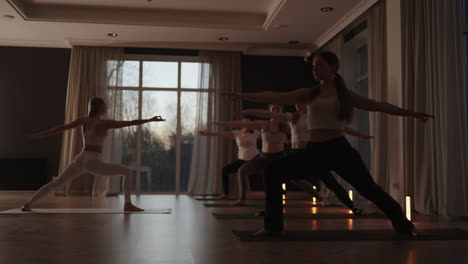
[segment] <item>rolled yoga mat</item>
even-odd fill
[[[297,231],[286,231],[284,235],[264,236],[252,236],[255,231],[249,230],[233,230],[232,233],[238,239],[243,242],[289,241],[373,241],[413,240],[417,241],[424,240],[468,240],[468,231],[461,229],[432,229],[418,230],[418,236],[414,237],[398,234],[394,230],[319,230],[313,231],[309,230]]]
[[[353,214],[340,214],[334,213],[336,214],[326,213],[318,213],[316,214],[294,214],[290,215],[286,214],[284,216],[285,219],[312,219],[310,220],[317,219],[359,219],[363,218],[366,219],[387,218],[383,215],[378,213],[371,213],[360,216],[356,216]],[[226,213],[211,213],[215,218],[219,220],[248,220],[263,219],[263,216],[255,216],[254,214],[238,213],[240,214]]]
[[[146,211],[138,212],[125,212],[121,209],[107,208],[33,208],[31,212],[24,212],[19,209],[12,209],[0,212],[0,214],[35,214],[33,213],[40,214],[171,214],[172,210],[169,208],[147,209],[142,208]]]

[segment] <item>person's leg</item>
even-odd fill
[[[257,156],[257,157],[247,162],[238,169],[238,176],[239,196],[239,200],[233,203],[232,205],[241,205],[245,204],[247,188],[248,182],[250,175],[261,172],[258,169],[262,162],[261,158]]]
[[[240,167],[246,163],[246,161],[238,159],[226,165],[222,168],[222,179],[223,193],[224,195],[228,195],[230,191],[230,175],[238,171]]]
[[[334,163],[335,167],[334,171],[341,177],[351,184],[361,195],[378,206],[392,222],[394,229],[398,232],[413,235],[414,225],[406,217],[399,203],[393,199],[390,195],[381,189],[374,181],[369,171],[363,161],[358,151],[350,146],[341,148],[338,160]]]
[[[318,201],[322,201],[323,199],[319,193],[315,190],[313,186],[309,181],[305,180],[291,180],[290,182],[294,184],[304,191],[305,192],[309,194],[313,197],[315,197]]]
[[[292,154],[278,160],[270,164],[265,170],[264,176],[265,202],[264,229],[256,233],[258,235],[267,235],[280,232],[284,230],[283,219],[282,190],[281,185],[284,178],[288,179],[292,176],[297,177],[301,175],[318,175],[313,171],[320,168],[314,165],[316,165],[314,152],[306,151],[305,152]]]
[[[77,162],[73,161],[56,179],[50,182],[39,189],[31,198],[28,202],[26,202],[22,208],[23,211],[29,211],[33,203],[42,198],[49,193],[59,187],[63,185],[82,174],[82,170]]]
[[[131,199],[132,179],[133,174],[131,169],[125,166],[119,164],[107,163],[102,162],[98,160],[92,160],[87,162],[85,166],[85,170],[90,173],[94,174],[98,176],[124,176],[123,187],[125,203],[124,208],[125,211],[143,211],[143,210],[135,206],[131,203]]]
[[[336,180],[331,173],[327,173],[322,175],[321,175],[320,179],[325,185],[325,186],[333,192],[341,202],[351,210],[355,208],[354,204],[349,197],[348,193],[346,191]]]

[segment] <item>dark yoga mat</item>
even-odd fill
[[[298,231],[288,231],[283,235],[258,237],[251,235],[256,231],[246,230],[232,230],[234,236],[241,241],[246,242],[286,241],[367,241],[382,241],[405,240],[458,240],[468,240],[468,231],[461,229],[427,229],[425,230],[418,230],[419,234],[418,237],[412,237],[399,234],[392,230],[322,230],[312,231],[308,230]]]
[[[263,208],[264,206],[264,203],[250,204],[235,206],[230,205],[232,204],[226,203],[205,203],[203,204],[207,207],[258,207]],[[326,205],[312,204],[286,204],[282,206],[288,208],[300,208],[319,207],[342,207],[341,205],[333,204]]]
[[[202,201],[235,201],[239,199],[237,198],[230,198],[220,199],[208,197],[209,198],[201,197],[194,197],[195,200]],[[308,200],[306,198],[302,198],[296,197],[298,198],[287,198],[284,200],[306,201]],[[249,198],[248,200],[262,201],[265,199],[263,198]],[[309,201],[311,200],[310,198]]]
[[[356,216],[353,214],[339,214],[321,213],[316,214],[312,214],[290,215],[285,214],[284,217],[286,219],[312,219],[310,220],[317,219],[359,219],[363,218],[367,219],[384,218],[386,217],[384,215],[375,213],[371,214],[367,214],[362,216]],[[211,213],[215,218],[219,220],[244,220],[263,219],[263,216],[256,216],[253,214],[246,214],[244,213],[240,214],[236,214],[228,213],[230,214],[218,213]]]

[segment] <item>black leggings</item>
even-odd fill
[[[230,191],[230,174],[232,173],[236,173],[240,167],[246,163],[248,161],[238,159],[226,165],[222,168],[222,179],[223,193],[227,195]]]
[[[277,161],[266,169],[264,177],[266,202],[265,208],[264,227],[270,231],[281,231],[284,229],[283,222],[283,215],[281,185],[283,178],[289,179],[306,175],[324,175],[330,171],[334,171],[341,177],[349,183],[364,197],[377,205],[392,222],[394,229],[399,232],[406,233],[410,231],[414,226],[406,217],[400,205],[387,193],[380,188],[374,181],[369,171],[362,160],[358,151],[354,149],[344,137],[340,137],[330,141],[316,143],[311,141],[306,150],[302,153],[288,156]]]
[[[330,172],[329,172],[319,175],[312,175],[312,177],[318,177],[318,179],[322,181],[327,188],[333,192],[342,203],[350,209],[354,209],[354,204],[352,200],[350,199],[348,194],[344,188],[339,184]],[[287,154],[290,155],[300,155],[298,154],[303,153],[307,150],[305,149],[291,149],[291,151]]]

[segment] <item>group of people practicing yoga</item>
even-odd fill
[[[361,215],[363,211],[355,207],[343,187],[339,185],[330,172],[333,172],[350,184],[365,198],[372,202],[390,219],[395,230],[399,233],[412,236],[418,235],[412,222],[407,219],[399,203],[376,184],[357,150],[353,148],[344,136],[346,134],[366,138],[371,138],[346,126],[352,121],[354,107],[361,110],[415,118],[426,121],[433,115],[404,109],[385,102],[380,102],[361,96],[347,88],[345,82],[338,72],[340,66],[338,57],[333,52],[323,51],[313,57],[313,76],[320,83],[312,88],[304,88],[289,92],[222,93],[232,101],[239,100],[270,104],[269,110],[245,110],[241,112],[242,120],[238,121],[212,122],[215,125],[240,128],[239,130],[212,132],[204,130],[199,132],[201,136],[219,136],[235,139],[239,150],[237,160],[222,168],[223,194],[220,198],[225,198],[229,192],[229,174],[237,171],[239,183],[239,199],[233,205],[245,204],[248,176],[259,173],[263,177],[265,197],[264,228],[254,234],[258,236],[281,235],[284,229],[283,223],[282,182],[291,182],[321,201],[321,197],[306,179],[313,178],[320,180],[356,215]],[[118,164],[104,163],[101,158],[102,146],[108,130],[151,122],[164,121],[159,115],[147,120],[123,121],[106,120],[101,118],[106,113],[106,105],[101,98],[93,98],[89,104],[89,115],[78,119],[71,123],[32,136],[36,138],[48,136],[81,126],[83,134],[83,149],[69,166],[53,181],[44,186],[22,207],[22,211],[30,211],[33,203],[51,191],[85,172],[105,176],[124,175],[123,188],[125,196],[124,211],[139,211],[143,210],[132,204],[130,198],[132,175],[131,169]],[[297,113],[282,113],[282,105],[296,105]],[[291,150],[286,153],[284,149],[288,131],[291,135]],[[257,148],[257,141],[260,137],[262,142],[261,153]],[[253,120],[252,116],[266,118],[269,120]]]

